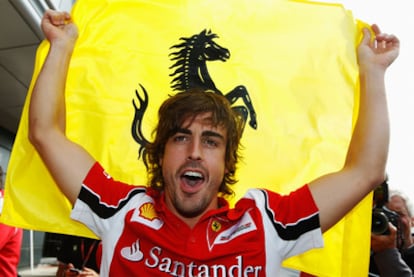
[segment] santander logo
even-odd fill
[[[172,276],[207,276],[222,277],[261,276],[263,269],[262,265],[254,265],[246,264],[242,255],[238,255],[232,259],[230,258],[226,259],[226,263],[212,262],[211,264],[197,263],[193,261],[184,261],[178,257],[170,257],[164,254],[162,248],[154,245],[149,251],[148,255],[144,257],[144,253],[140,250],[140,242],[138,238],[131,246],[125,247],[121,249],[121,256],[127,260],[135,262],[139,262],[142,261],[144,266],[148,269],[150,269],[165,273]]]
[[[126,259],[130,261],[138,261],[142,260],[144,255],[140,249],[139,239],[136,241],[130,246],[125,247],[121,249],[121,256]]]

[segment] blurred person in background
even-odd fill
[[[19,228],[2,224],[0,222],[0,277],[14,277],[18,276],[17,270],[20,259],[21,247],[23,234],[23,230]],[[3,178],[5,174],[4,173],[2,168],[0,165],[0,215],[3,207],[4,185]]]
[[[61,277],[76,276],[80,277],[87,276],[99,276],[100,254],[100,241],[95,239],[78,236],[68,235],[63,235],[62,245],[57,254],[58,266],[56,277]]]
[[[371,234],[371,251],[369,276],[396,276],[400,277],[405,276],[412,276],[414,269],[414,251],[412,234],[411,230],[413,226],[413,213],[411,201],[407,195],[400,191],[396,190],[390,190],[389,194],[388,201],[385,205],[386,208],[397,215],[398,220],[396,224],[391,222],[388,223],[388,231],[384,234]]]

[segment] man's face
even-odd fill
[[[396,212],[399,216],[401,220],[401,226],[405,242],[405,247],[407,247],[411,245],[412,244],[411,233],[412,220],[410,216],[405,202],[400,196],[396,195],[395,195],[390,198],[388,204],[387,202],[387,207],[391,210]]]
[[[198,219],[205,211],[217,208],[217,194],[224,177],[226,171],[225,166],[225,158],[227,135],[226,130],[220,126],[213,127],[209,119],[212,113],[206,113],[196,116],[192,122],[190,119],[186,120],[180,130],[167,140],[163,157],[161,161],[163,175],[165,186],[165,198],[167,206],[176,214],[183,219]]]

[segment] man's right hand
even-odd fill
[[[44,14],[41,24],[42,29],[45,36],[47,40],[52,43],[56,42],[61,41],[65,43],[70,42],[74,44],[78,36],[78,31],[77,27],[73,22],[71,17],[69,13],[65,12],[60,12],[52,10],[47,10]]]
[[[50,48],[37,78],[30,98],[28,138],[36,150],[62,192],[74,205],[81,189],[82,182],[96,160],[81,146],[70,140],[66,136],[66,105],[65,101],[66,81],[70,62],[78,35],[78,29],[68,13],[49,10],[44,13],[41,25],[46,37],[50,42]]]

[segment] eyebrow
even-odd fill
[[[217,132],[209,130],[207,130],[202,132],[202,137],[216,137],[221,139],[224,140],[224,136]],[[180,133],[187,134],[191,135],[192,134],[191,130],[184,128],[178,128],[175,133]]]

